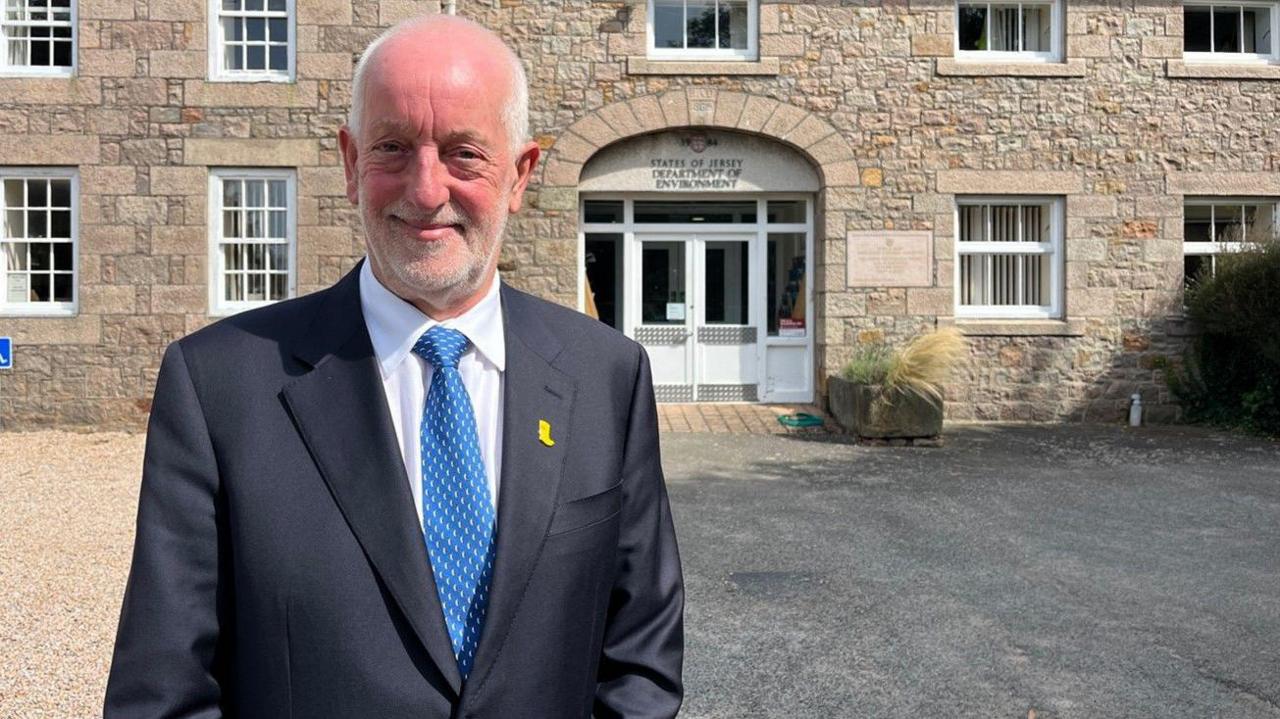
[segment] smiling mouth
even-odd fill
[[[421,240],[430,242],[443,240],[452,235],[462,236],[463,232],[461,225],[455,224],[439,224],[435,223],[421,224],[412,223],[393,215],[392,219],[404,227],[416,237]]]

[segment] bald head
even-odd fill
[[[369,83],[375,81],[387,57],[402,57],[411,59],[417,67],[425,68],[450,66],[458,73],[467,73],[477,79],[498,77],[506,84],[506,100],[502,104],[502,121],[507,131],[510,149],[515,152],[528,137],[528,93],[526,76],[519,58],[496,34],[475,22],[455,16],[434,14],[404,21],[388,29],[369,44],[356,66],[353,77],[351,105],[347,125],[357,137],[361,135],[365,100]],[[395,67],[404,67],[403,63],[396,62]]]

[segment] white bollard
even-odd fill
[[[1142,423],[1142,408],[1141,395],[1136,393],[1131,396],[1131,404],[1129,410],[1129,427],[1140,427]]]

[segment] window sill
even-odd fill
[[[776,57],[764,57],[756,61],[706,61],[684,60],[657,60],[636,56],[628,56],[627,61],[627,75],[707,75],[774,76],[780,73],[780,60]]]
[[[952,326],[958,328],[967,336],[1041,336],[1078,337],[1084,335],[1085,320],[1003,319],[938,318],[938,326]]]
[[[25,66],[7,66],[0,70],[0,77],[9,78],[22,78],[69,79],[76,76],[75,68],[60,66],[45,68]]]
[[[12,305],[0,306],[0,317],[12,319],[44,319],[73,318],[78,315],[78,308],[73,304],[64,303],[45,307],[34,307],[19,305]]]
[[[1184,60],[1169,59],[1166,66],[1166,75],[1170,78],[1205,79],[1239,79],[1280,80],[1280,65],[1255,63],[1256,64],[1220,62],[1195,62],[1189,63]]]
[[[1082,77],[1088,73],[1085,59],[1075,58],[1062,63],[1008,62],[993,62],[961,61],[950,58],[938,58],[936,62],[936,74],[940,76],[975,77]]]
[[[206,81],[210,83],[262,83],[287,84],[295,82],[295,77],[288,75],[250,74],[240,75],[221,74],[210,76]]]

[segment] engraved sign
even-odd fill
[[[849,287],[928,287],[933,286],[932,233],[923,231],[856,231],[847,233],[847,282]]]
[[[584,167],[579,180],[579,192],[812,192],[819,190],[820,182],[813,166],[786,147],[764,139],[738,133],[700,128],[694,128],[641,136],[607,147],[595,155]]]

